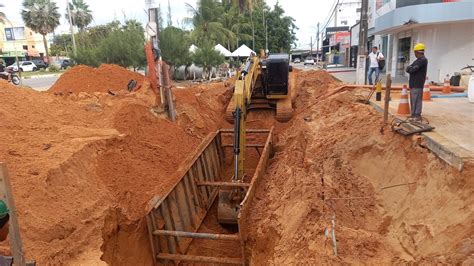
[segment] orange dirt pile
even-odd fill
[[[103,259],[114,265],[114,253],[131,249],[137,243],[134,254],[147,254],[140,258],[131,258],[136,265],[146,265],[151,259],[146,234],[119,235],[115,232],[143,232],[144,227],[137,227],[144,215],[147,202],[154,196],[168,190],[176,179],[175,171],[185,160],[194,155],[194,149],[208,133],[218,129],[224,121],[224,106],[230,95],[223,83],[212,84],[182,89],[175,93],[178,116],[178,123],[171,123],[161,115],[157,116],[150,112],[155,97],[148,87],[132,93],[124,92],[114,96],[107,93],[81,93],[61,96],[11,86],[0,80],[0,137],[3,143],[0,147],[0,161],[6,162],[10,172],[13,190],[18,211],[20,227],[27,258],[34,259],[41,265],[88,265],[100,262],[101,246],[104,251]],[[90,88],[90,91],[99,91],[103,88]],[[71,74],[84,67],[71,69]],[[7,243],[2,250],[8,254]],[[122,242],[125,238],[136,242]],[[63,81],[69,78],[62,76]]]
[[[382,127],[382,115],[370,106],[355,102],[369,91],[344,91],[331,95],[337,85],[326,72],[299,72],[298,93],[295,103],[297,114],[281,132],[276,143],[276,153],[256,194],[255,207],[252,211],[250,252],[252,265],[305,265],[359,263],[368,264],[405,264],[411,262],[426,264],[473,264],[474,245],[472,241],[474,214],[473,180],[474,168],[471,164],[461,173],[447,165],[413,140],[391,132],[390,127]],[[325,237],[325,229],[330,229],[334,219],[338,256],[334,255],[331,234]]]
[[[91,92],[106,92],[110,91],[114,92],[125,91],[130,80],[134,80],[137,81],[137,87],[141,86],[145,77],[138,73],[130,71],[117,65],[102,64],[99,68],[93,68],[82,65],[75,66],[62,75],[57,81],[49,90],[49,92],[56,93],[68,93]]]

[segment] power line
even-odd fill
[[[333,4],[332,4],[328,14],[325,20],[322,21],[326,21],[329,22],[333,13],[333,10],[336,5],[337,7],[337,2],[339,2],[339,0],[334,0]]]
[[[331,20],[334,15],[336,11],[337,13],[337,8],[339,5],[340,0],[337,0],[337,2],[333,9],[333,12],[331,12],[330,16],[325,25],[321,30],[322,33],[325,29],[326,29],[328,25],[331,21]]]

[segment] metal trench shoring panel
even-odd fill
[[[235,185],[224,181],[220,176],[225,166],[225,148],[229,146],[223,143],[223,135],[233,134],[233,130],[220,130],[209,135],[198,148],[194,157],[178,169],[179,180],[175,183],[171,190],[163,196],[156,196],[148,203],[146,219],[151,250],[153,254],[155,265],[170,263],[177,263],[186,261],[196,262],[232,264],[246,265],[244,247],[247,236],[242,236],[240,226],[244,224],[255,189],[256,179],[260,179],[264,172],[272,149],[272,135],[273,129],[269,130],[247,130],[247,134],[266,134],[265,142],[251,145],[247,148],[263,148],[256,171],[252,178],[250,183],[241,183],[236,186],[247,188],[247,193],[240,207],[246,212],[242,215],[239,214],[239,234],[220,234],[198,233],[200,227],[217,196],[220,187],[231,187]],[[186,254],[194,238],[218,240],[240,241],[242,246],[243,258],[212,257]]]

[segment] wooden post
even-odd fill
[[[168,116],[171,121],[175,121],[176,119],[176,111],[175,106],[173,100],[172,92],[171,87],[172,89],[172,84],[170,74],[170,68],[168,64],[164,62],[162,63],[163,79],[163,84],[162,91],[164,88],[165,92],[167,109],[168,113]]]
[[[387,124],[388,120],[389,106],[390,99],[391,81],[391,74],[387,74],[386,79],[387,79],[386,82],[385,101],[384,106],[384,124]]]
[[[9,224],[9,238],[14,260],[14,265],[18,265],[22,266],[26,265],[21,238],[20,234],[18,221],[17,217],[16,206],[14,202],[11,185],[7,169],[6,164],[0,161],[0,198],[5,201],[10,211],[9,212],[10,217]]]

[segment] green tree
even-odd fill
[[[56,35],[53,40],[53,42],[50,47],[50,54],[53,56],[69,56],[69,52],[72,51],[72,39],[70,34],[59,34],[61,35]]]
[[[47,41],[46,39],[46,35],[54,31],[54,29],[61,23],[59,22],[60,16],[56,3],[49,0],[23,0],[23,8],[21,12],[22,18],[26,26],[33,30],[33,31],[42,35],[43,39],[44,46],[49,63],[50,61]]]
[[[224,62],[224,56],[219,52],[215,50],[213,45],[208,40],[200,44],[202,45],[193,53],[193,62],[198,66],[202,67],[207,76],[209,80],[211,77],[211,71],[212,67],[216,67]]]
[[[206,41],[225,43],[229,39],[235,38],[234,33],[222,25],[221,21],[221,17],[224,12],[224,8],[221,2],[214,0],[198,0],[196,8],[191,5],[186,3],[188,10],[193,17],[185,18],[185,23],[193,25],[193,30],[191,34],[193,41],[199,46]]]
[[[132,67],[136,68],[145,65],[144,43],[145,41],[143,32],[144,32],[143,26],[137,20],[127,20],[124,25],[115,21],[99,27],[95,27],[93,31],[89,31],[85,37],[85,42],[88,45],[79,48],[74,58],[77,63],[93,66],[97,66],[103,63],[116,64],[126,67]]]
[[[251,24],[247,16],[243,16],[240,14],[239,7],[231,4],[227,4],[223,2],[224,7],[226,11],[221,17],[221,22],[224,27],[233,33],[227,40],[225,44],[229,50],[234,50],[240,46],[239,42],[242,40],[247,41],[252,40],[252,36],[246,32],[251,32],[252,28]]]
[[[89,5],[82,0],[72,0],[72,3],[68,2],[71,15],[72,24],[78,27],[80,31],[84,31],[84,30],[93,20],[92,12],[89,8]],[[66,9],[66,13],[65,15],[67,20],[69,21],[69,15]]]
[[[268,38],[269,50],[273,52],[288,52],[297,39],[296,38],[296,30],[298,29],[294,23],[294,18],[284,15],[284,11],[277,1],[272,11],[268,13],[267,24],[268,22]]]
[[[186,32],[181,29],[172,26],[164,29],[160,34],[160,48],[162,52],[163,59],[172,66],[176,66],[189,65],[191,61],[189,50],[190,42],[187,36]]]

